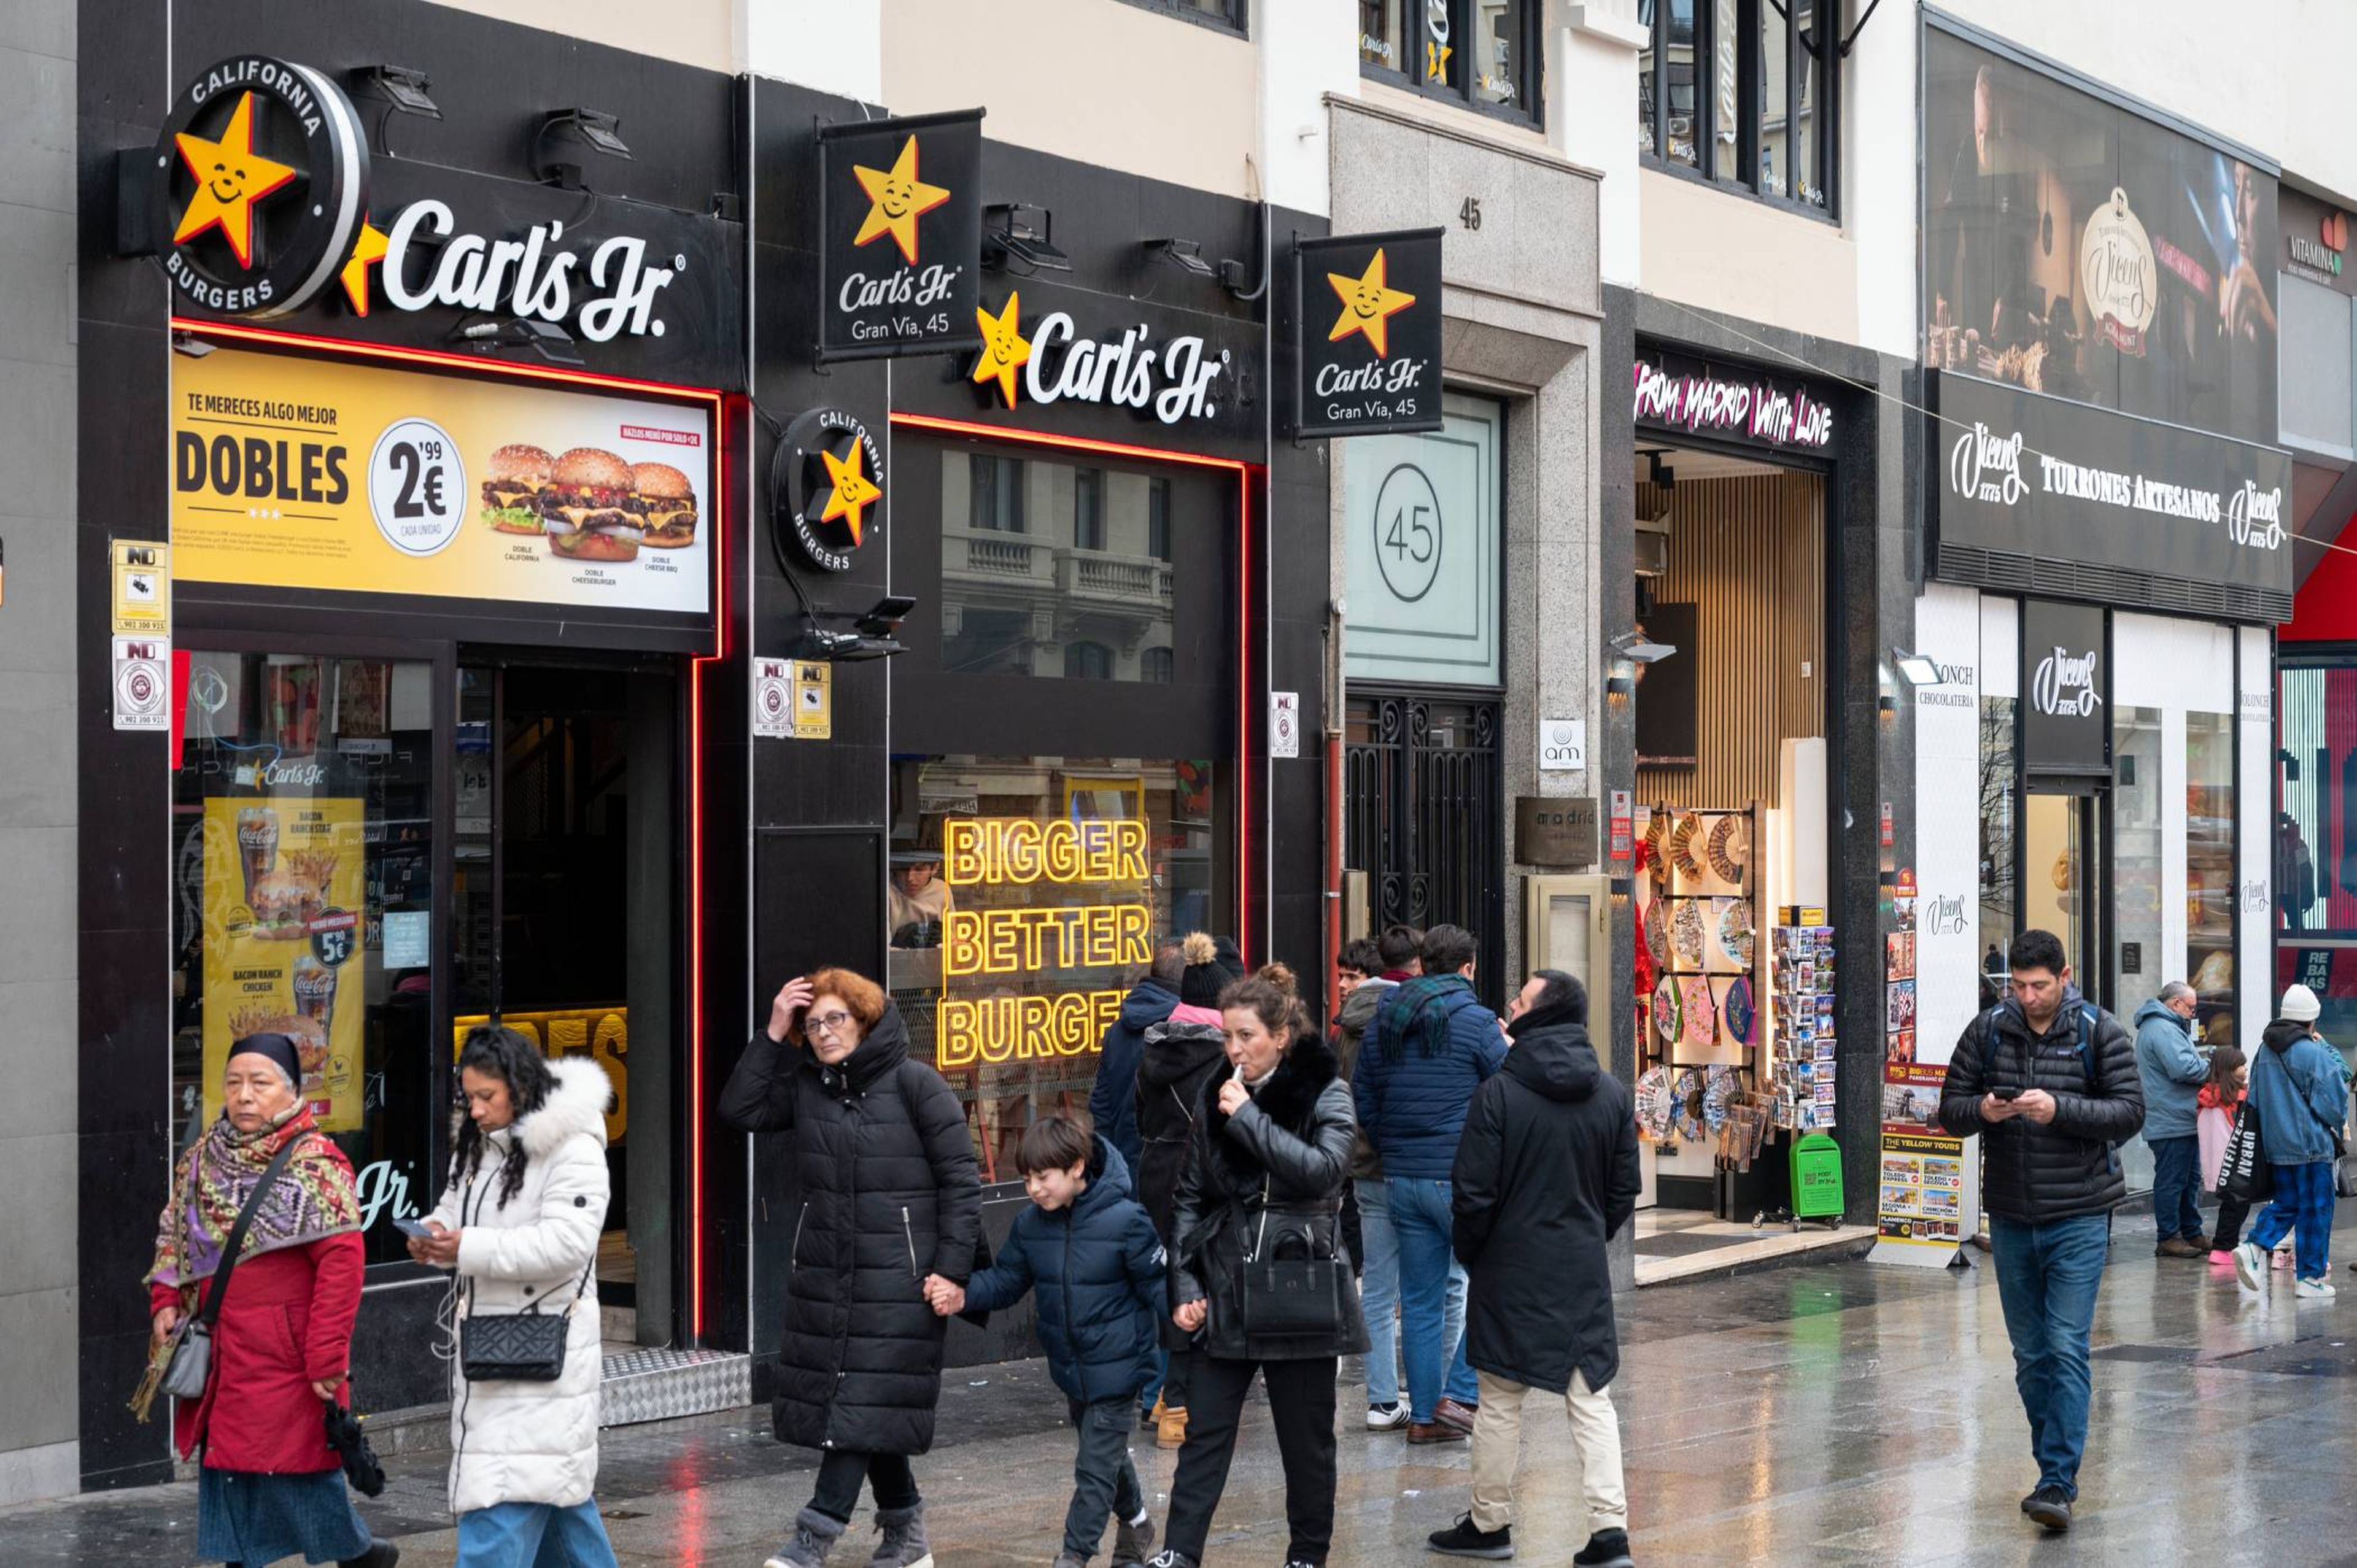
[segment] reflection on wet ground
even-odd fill
[[[2099,1311],[2093,1436],[2077,1527],[2067,1539],[2041,1541],[2017,1508],[2034,1479],[1992,1274],[1811,1263],[1624,1296],[1624,1370],[1612,1391],[1620,1406],[1638,1560],[1652,1563],[2314,1563],[2357,1560],[2357,1430],[2346,1379],[2357,1375],[2357,1277],[2341,1302],[2294,1302],[2286,1273],[2265,1302],[2239,1294],[2228,1271],[2152,1256],[2150,1219],[2123,1217]],[[623,1563],[752,1568],[807,1495],[814,1456],[774,1444],[760,1415],[742,1413],[608,1434],[599,1493]],[[953,1371],[944,1391],[941,1447],[919,1464],[940,1568],[1047,1564],[1058,1548],[1072,1456],[1061,1402],[1037,1362]],[[1345,1391],[1335,1564],[1428,1562],[1422,1539],[1467,1508],[1465,1449],[1416,1447],[1360,1432],[1354,1391]],[[195,1491],[180,1485],[0,1511],[0,1564],[117,1564],[190,1562]],[[1586,1535],[1562,1412],[1534,1402],[1527,1417],[1516,1541],[1523,1563],[1566,1563]],[[1282,1480],[1265,1413],[1251,1416],[1211,1545],[1211,1564],[1274,1564],[1284,1556]],[[415,1568],[452,1563],[439,1455],[395,1459],[389,1490],[362,1511]],[[1175,1457],[1141,1437],[1135,1456],[1159,1516]],[[874,1540],[864,1514],[835,1560],[862,1563]],[[2357,1257],[2357,1215],[2337,1251]]]

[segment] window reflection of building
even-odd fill
[[[1124,963],[1049,967],[1056,940],[1041,937],[1042,964],[1007,963],[1002,952],[981,963],[958,951],[954,932],[945,947],[890,954],[888,983],[910,1031],[912,1052],[940,1068],[964,1104],[987,1180],[1013,1179],[1013,1154],[1024,1130],[1041,1113],[1084,1108],[1096,1069],[1099,1030],[1044,1050],[1037,1022],[1051,1005],[1076,1009],[1094,1004],[1078,1000],[1124,993],[1143,974],[1155,945],[1188,929],[1224,929],[1213,877],[1226,838],[1214,800],[1212,766],[1198,760],[1002,757],[967,755],[902,761],[894,768],[894,821],[937,825],[953,847],[963,823],[1140,822],[1146,875],[1092,881],[1071,868],[1071,879],[974,874],[974,866],[947,856],[942,881],[963,918],[1013,911],[1143,905]],[[1004,1007],[983,1031],[986,1049],[946,1035],[945,1004],[965,1004],[963,1026],[973,1030],[974,1004]],[[1033,1036],[1009,1052],[1006,1018],[1031,1018]]]
[[[1169,480],[1150,475],[974,452],[965,463],[942,463],[942,663],[949,671],[1120,681],[1168,681],[1174,638]],[[1071,519],[1071,530],[1030,531],[1032,518]]]

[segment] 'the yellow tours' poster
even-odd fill
[[[294,1039],[303,1069],[302,1092],[323,1130],[356,1130],[361,1122],[365,975],[360,964],[364,876],[363,801],[282,793],[207,800],[203,840],[203,1069],[208,1121],[221,1112],[221,1082],[233,1040],[255,1034],[278,1033]]]

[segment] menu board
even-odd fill
[[[233,1041],[256,1034],[281,1033],[294,1040],[303,1070],[302,1094],[324,1131],[349,1131],[361,1126],[365,998],[358,958],[364,891],[363,802],[358,799],[270,793],[207,799],[203,826],[203,1081],[208,1122],[222,1111],[221,1082]]]
[[[1963,1140],[1949,1136],[1936,1122],[1945,1076],[1945,1066],[1917,1060],[1917,922],[1912,875],[1903,873],[1891,902],[1893,929],[1885,934],[1886,1044],[1881,1121],[1877,1260],[1943,1267],[1961,1243],[1964,1235],[1965,1178]]]
[[[591,393],[506,378],[434,375],[348,362],[216,348],[199,360],[173,356],[171,514],[174,575],[182,581],[457,597],[650,612],[707,613],[712,599],[712,405]]]

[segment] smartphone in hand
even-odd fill
[[[1994,1098],[2001,1101],[2009,1102],[2018,1100],[2024,1091],[2018,1087],[1997,1088],[1991,1091]]]
[[[396,1230],[405,1236],[419,1240],[430,1240],[436,1233],[424,1222],[415,1219],[395,1218],[393,1222]]]

